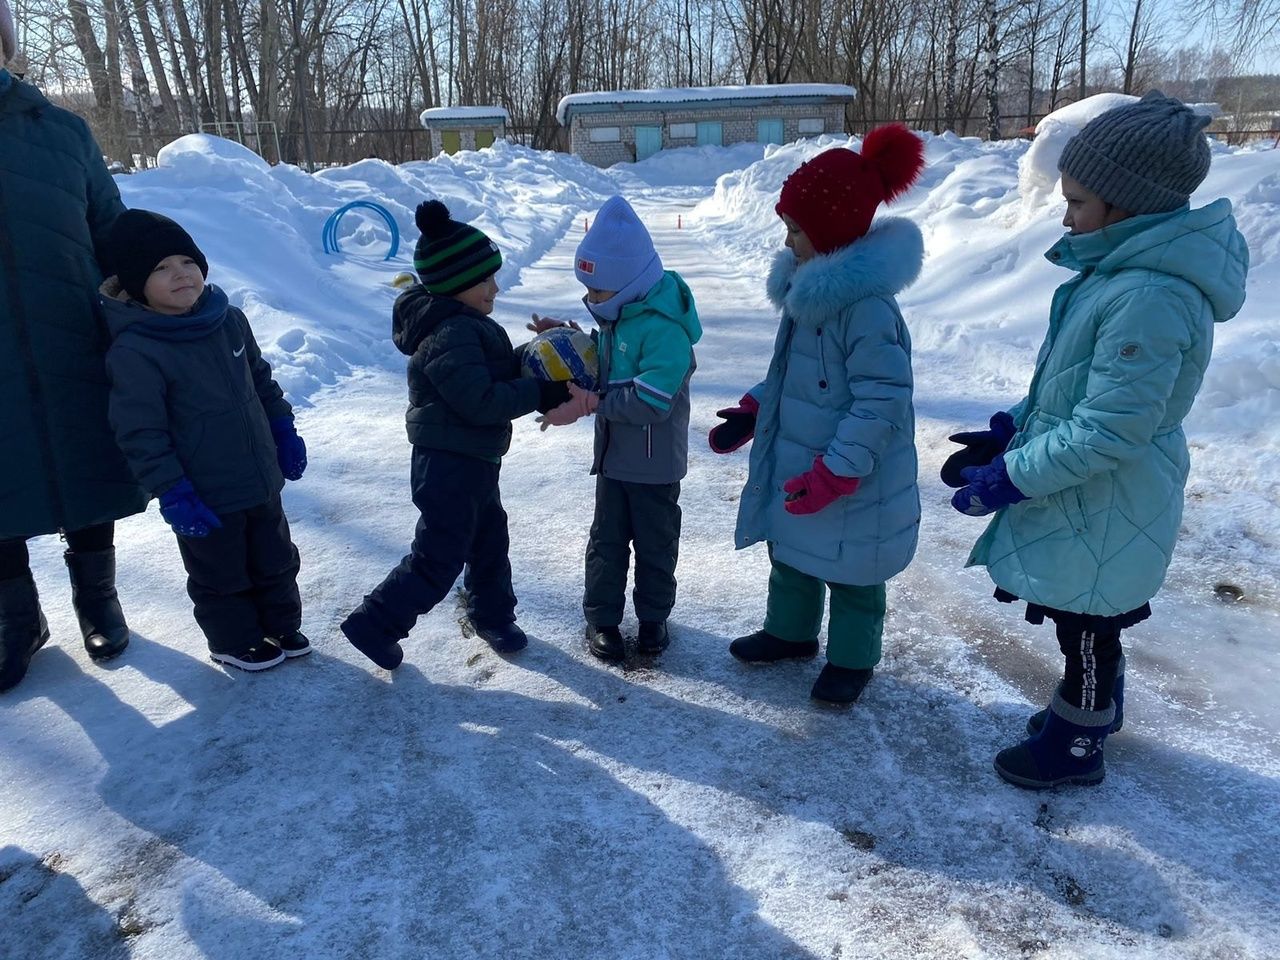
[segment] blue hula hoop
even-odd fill
[[[395,218],[381,205],[367,201],[354,201],[343,206],[330,215],[325,223],[322,234],[323,249],[326,254],[340,252],[337,229],[340,220],[349,211],[356,208],[370,209],[380,214],[388,225],[391,235],[390,250],[383,260],[390,260],[397,257],[400,239],[399,229]]]

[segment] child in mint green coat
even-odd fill
[[[1121,631],[1145,619],[1166,573],[1179,530],[1189,458],[1182,422],[1192,405],[1210,358],[1215,325],[1233,317],[1244,304],[1248,251],[1225,198],[1193,210],[1188,199],[1208,173],[1211,155],[1202,130],[1208,121],[1178,101],[1155,92],[1097,117],[1068,143],[1059,162],[1069,231],[1046,256],[1076,274],[1054,294],[1047,333],[1026,398],[991,421],[991,430],[960,438],[967,448],[949,460],[942,477],[960,488],[952,504],[964,514],[994,516],[973,550],[969,564],[986,566],[1001,601],[1025,600],[1030,623],[1053,619],[1066,668],[1048,709],[1030,718],[1027,740],[997,755],[995,769],[1006,781],[1031,789],[1102,781],[1104,738],[1122,726],[1123,682]]]

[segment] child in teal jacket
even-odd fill
[[[656,655],[669,645],[667,620],[675,600],[681,513],[679,505],[680,481],[687,473],[689,382],[696,366],[693,350],[702,333],[692,293],[677,272],[665,271],[646,229],[625,199],[617,195],[604,204],[575,255],[575,274],[588,290],[584,302],[599,326],[600,394],[589,394],[571,386],[575,400],[545,417],[549,423],[565,423],[582,414],[596,413],[593,474],[597,477],[595,511],[587,550],[584,607],[591,653],[612,663],[624,659],[625,645],[620,630],[632,543],[636,554],[634,605],[639,624],[637,646],[641,654]]]
[[[963,436],[966,447],[944,467],[944,480],[960,486],[952,504],[967,515],[995,515],[972,551],[969,564],[986,566],[1002,601],[1025,600],[1030,623],[1053,619],[1065,664],[1064,676],[1047,709],[1028,723],[1029,739],[1000,753],[994,764],[999,775],[1018,786],[1039,789],[1063,783],[1094,784],[1104,778],[1103,743],[1122,724],[1123,682],[1121,631],[1145,619],[1167,570],[1180,525],[1189,458],[1183,426],[1210,360],[1215,324],[1232,318],[1244,303],[1248,252],[1225,198],[1192,210],[1188,199],[1210,169],[1210,153],[1202,130],[1209,120],[1155,91],[1138,102],[1099,115],[1068,143],[1059,162],[1069,231],[1047,254],[1050,261],[1077,273],[1053,297],[1047,335],[1025,400],[992,418],[990,431]]]

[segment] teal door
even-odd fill
[[[636,160],[639,161],[648,158],[662,149],[662,128],[658,126],[637,126],[635,130],[636,150]]]
[[[697,145],[702,146],[707,145],[718,146],[723,146],[723,133],[722,122],[698,122],[697,127]]]
[[[757,125],[757,142],[767,144],[783,144],[784,130],[783,119],[760,119]]]

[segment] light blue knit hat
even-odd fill
[[[624,291],[646,278],[651,278],[642,294],[662,277],[663,267],[648,232],[628,202],[622,196],[614,196],[603,205],[577,249],[575,260],[575,273],[580,282],[586,286],[601,290]]]
[[[1210,151],[1203,132],[1211,118],[1197,114],[1180,101],[1152,90],[1137,102],[1109,110],[1092,120],[1066,144],[1057,168],[1113,206],[1135,215],[1173,211],[1189,203],[1190,196],[1207,175],[1210,165]]]

